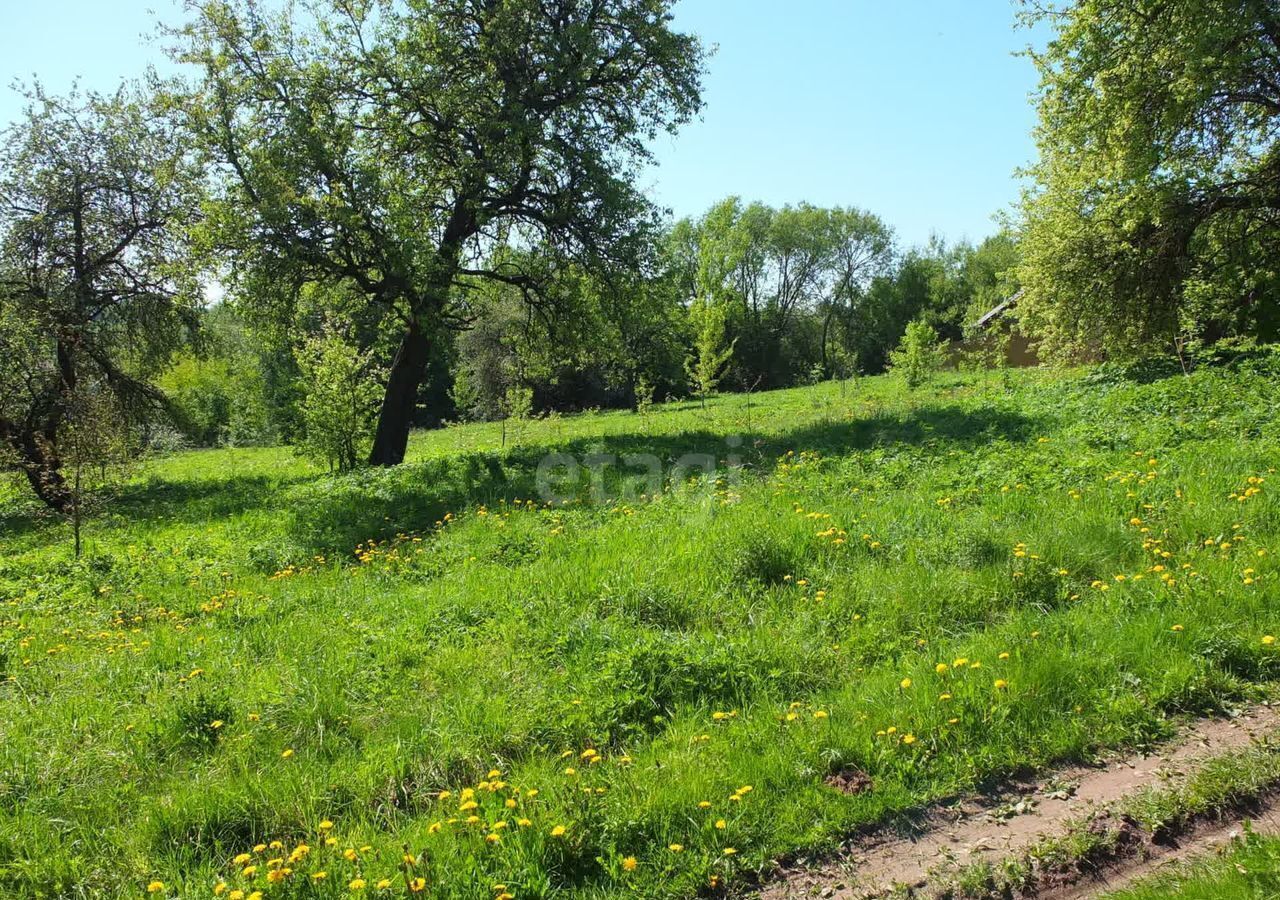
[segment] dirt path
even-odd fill
[[[761,900],[797,900],[814,897],[847,900],[882,895],[894,889],[926,887],[930,871],[949,864],[963,866],[984,860],[991,862],[1013,857],[1047,837],[1062,833],[1067,823],[1079,820],[1149,785],[1174,784],[1202,760],[1249,745],[1254,740],[1280,731],[1280,708],[1257,707],[1234,719],[1201,720],[1156,753],[1112,760],[1097,768],[1074,768],[1057,771],[1020,790],[994,798],[969,800],[932,812],[911,838],[895,834],[857,839],[836,859],[810,864],[801,859],[760,890]],[[1234,822],[1191,834],[1177,847],[1149,855],[1147,860],[1089,883],[1044,893],[1063,900],[1092,895],[1128,882],[1130,869],[1149,870],[1156,865],[1229,840]],[[1260,824],[1280,830],[1280,812],[1270,811]]]
[[[1246,818],[1256,833],[1273,835],[1280,834],[1280,804],[1273,801],[1264,808],[1252,811],[1248,816],[1235,816],[1199,827],[1168,845],[1147,845],[1142,857],[1126,859],[1114,865],[1104,867],[1095,874],[1073,885],[1040,892],[1037,896],[1040,900],[1082,900],[1128,887],[1138,880],[1179,862],[1210,855],[1242,833]]]

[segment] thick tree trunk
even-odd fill
[[[391,365],[369,460],[370,465],[389,466],[400,464],[404,459],[418,391],[425,378],[430,354],[430,341],[421,327],[415,324],[405,334]]]
[[[22,431],[13,426],[0,428],[0,433],[17,457],[19,465],[37,497],[50,508],[60,513],[67,514],[73,509],[75,500],[63,474],[61,460],[50,442],[37,433]]]

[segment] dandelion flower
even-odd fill
[[[902,679],[900,683],[900,687],[904,690],[909,689],[912,684],[912,679],[908,677]]]
[[[1276,638],[1272,635],[1265,635],[1262,639],[1262,644],[1269,646],[1275,644]]]
[[[994,687],[998,690],[1003,690],[1008,688],[1008,684],[1007,680],[1003,679],[996,679],[994,682]]]
[[[148,893],[153,894],[163,892],[165,889],[165,885],[162,881],[156,880],[149,883],[146,889]]]
[[[682,844],[676,843],[671,843],[668,847],[669,850],[674,853],[678,853],[682,852],[684,848]]]
[[[563,825],[557,825],[552,828],[550,833],[552,837],[561,837],[565,835],[567,828]]]
[[[624,871],[631,872],[635,870],[638,864],[635,856],[627,856],[622,862],[622,867]]]

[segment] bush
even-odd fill
[[[902,373],[908,386],[913,389],[925,384],[941,367],[945,360],[945,348],[939,343],[937,335],[933,328],[923,320],[918,319],[908,324],[899,348],[890,354],[891,369]]]
[[[307,338],[295,352],[307,391],[301,407],[305,432],[299,446],[303,453],[328,464],[331,470],[348,471],[356,467],[365,455],[371,442],[382,391],[371,363],[371,351],[359,351],[335,326],[327,325],[321,333]]]
[[[268,420],[261,373],[249,357],[235,359],[219,356],[202,359],[190,353],[175,354],[170,368],[157,382],[170,399],[178,428],[187,441],[196,446],[243,445],[269,444],[274,438]]]

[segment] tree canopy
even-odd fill
[[[1041,160],[1029,171],[1035,180],[1023,203],[1025,225],[1022,314],[1026,324],[1062,354],[1091,345],[1124,352],[1192,337],[1213,340],[1234,334],[1275,338],[1278,324],[1276,251],[1280,248],[1280,150],[1277,146],[1277,115],[1280,111],[1280,12],[1270,0],[1090,0],[1028,10],[1027,21],[1050,21],[1057,33],[1043,53],[1032,54],[1041,74],[1037,136]]]
[[[390,465],[403,459],[417,393],[440,329],[467,321],[475,279],[498,280],[537,295],[540,279],[494,249],[511,243],[598,269],[636,264],[657,219],[635,182],[638,167],[649,158],[646,139],[683,123],[699,109],[703,53],[697,38],[671,30],[668,0],[408,0],[404,3],[327,0],[309,8],[309,15],[264,11],[248,0],[199,0],[193,21],[174,34],[178,59],[201,66],[205,74],[192,122],[221,169],[221,203],[209,229],[213,246],[224,251],[233,290],[273,315],[286,311],[300,285],[313,280],[346,281],[398,323],[400,346],[390,366],[370,461]]]
[[[103,398],[112,398],[115,415],[137,420],[159,409],[165,398],[148,380],[195,324],[200,290],[187,259],[187,236],[200,210],[200,175],[172,116],[144,90],[123,88],[114,94],[54,98],[34,89],[25,118],[5,131],[0,146],[0,438],[42,501],[61,511],[73,501],[61,470],[60,440],[76,408],[104,409]]]

